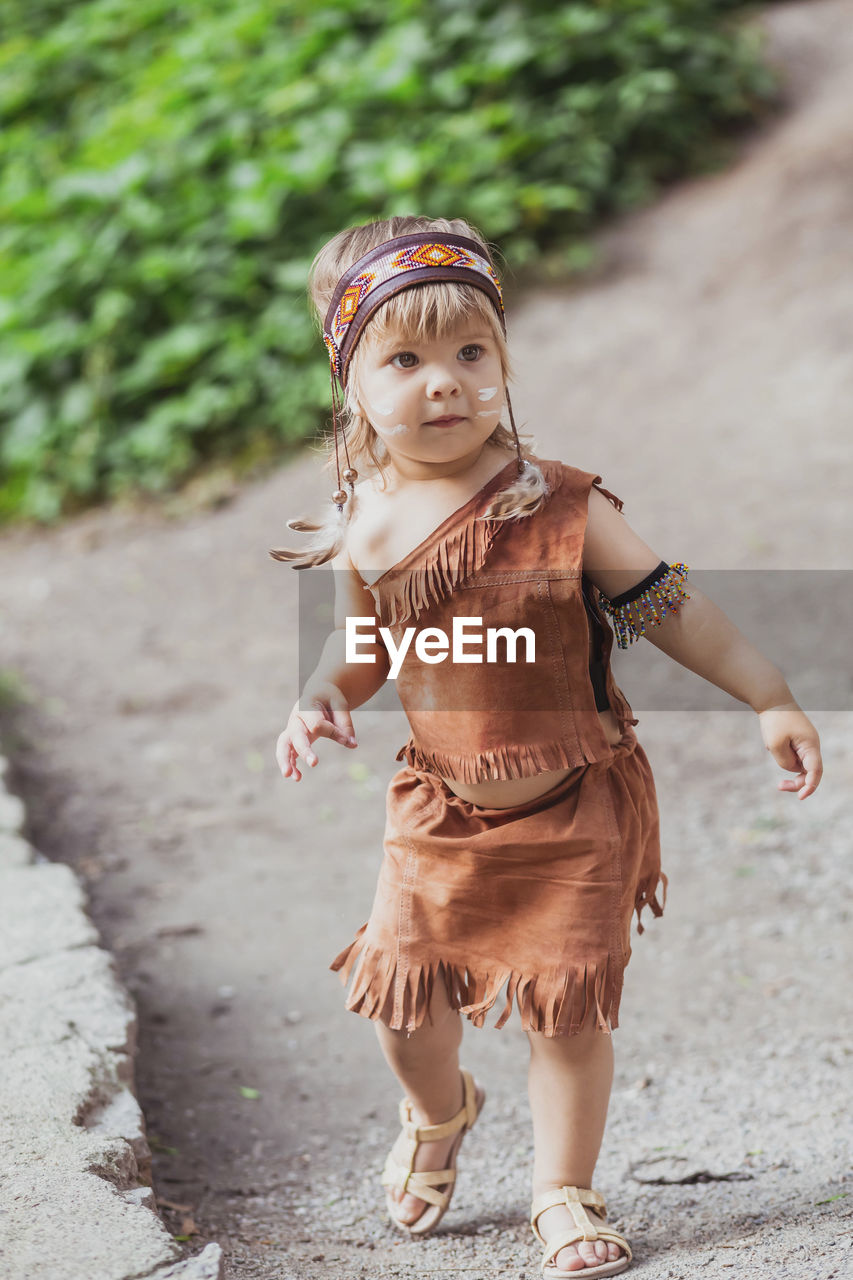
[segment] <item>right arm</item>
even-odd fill
[[[748,641],[726,614],[691,583],[689,605],[670,609],[644,632],[647,639],[674,660],[749,706],[757,713],[765,745],[781,768],[798,776],[778,782],[780,790],[798,792],[801,800],[814,793],[823,773],[818,731],[797,704],[780,670]],[[584,547],[584,571],[607,599],[612,600],[638,582],[660,562],[660,558],[643,542],[606,498],[592,490]],[[637,626],[644,625],[643,611],[636,611]]]
[[[299,756],[310,767],[314,768],[319,761],[311,746],[317,737],[327,737],[353,750],[357,745],[350,712],[370,699],[387,679],[389,664],[387,650],[378,638],[371,644],[361,641],[358,652],[373,659],[366,663],[347,663],[345,649],[346,617],[373,617],[375,621],[374,634],[378,636],[379,621],[372,596],[344,552],[330,563],[335,575],[335,628],[326,641],[315,670],[309,678],[276,745],[276,759],[283,776],[299,781],[302,776],[297,763]]]

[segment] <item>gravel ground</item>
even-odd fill
[[[671,885],[666,916],[651,925],[635,947],[617,1042],[617,1077],[597,1183],[613,1203],[614,1220],[635,1243],[635,1272],[651,1278],[737,1275],[815,1280],[853,1274],[853,1174],[850,1169],[850,1099],[853,1036],[838,995],[850,967],[850,896],[839,896],[851,850],[847,819],[853,767],[849,714],[820,717],[829,769],[818,806],[775,792],[775,766],[760,753],[751,714],[720,712],[704,716],[701,736],[682,714],[645,714],[642,736],[658,779]],[[532,1152],[524,1087],[526,1044],[518,1029],[498,1034],[467,1029],[465,1059],[490,1091],[482,1121],[463,1147],[458,1195],[439,1235],[414,1245],[382,1223],[375,1185],[393,1127],[384,1079],[377,1080],[379,1101],[350,1117],[351,1133],[307,1133],[302,1167],[273,1191],[259,1186],[228,1219],[231,1274],[249,1277],[287,1276],[319,1278],[335,1271],[372,1277],[439,1274],[531,1278],[538,1273],[524,1216]],[[269,1242],[265,1258],[256,1245],[271,1221],[283,1222],[284,1256]],[[699,788],[698,776],[712,772],[718,784]]]

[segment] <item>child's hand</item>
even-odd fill
[[[799,792],[800,801],[815,792],[822,776],[822,762],[819,737],[816,729],[797,703],[792,702],[766,709],[758,714],[765,745],[781,768],[797,773],[795,778],[782,780],[778,783],[778,790]]]
[[[303,709],[297,703],[292,710],[286,728],[276,742],[276,760],[284,778],[291,776],[298,782],[303,777],[296,762],[300,756],[312,768],[317,765],[318,759],[311,746],[317,737],[328,737],[344,746],[355,748],[357,744],[347,701],[341,691],[334,685],[324,684],[303,692]]]

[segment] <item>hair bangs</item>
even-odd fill
[[[366,333],[373,331],[378,338],[385,339],[393,335],[405,341],[425,342],[447,338],[472,320],[479,322],[502,339],[503,335],[494,305],[484,292],[472,285],[460,282],[428,282],[413,285],[389,298],[368,322]]]
[[[374,342],[398,341],[413,344],[441,340],[450,337],[464,327],[476,325],[478,329],[491,334],[497,347],[504,379],[510,380],[511,372],[506,338],[493,304],[488,295],[474,285],[458,282],[429,282],[412,286],[390,297],[372,316],[353,352],[350,368],[350,384],[357,384],[361,361],[361,347]]]

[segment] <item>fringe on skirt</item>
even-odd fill
[[[495,1026],[504,1027],[517,1003],[523,1028],[552,1036],[576,1033],[591,1020],[604,1032],[616,1027],[634,912],[642,933],[642,909],[662,915],[667,881],[661,872],[658,812],[650,764],[630,727],[609,759],[580,767],[544,796],[513,808],[489,809],[461,800],[436,774],[409,766],[399,771],[389,785],[383,862],[370,919],[330,966],[346,982],[353,977],[346,1008],[396,1029],[416,1030],[427,1016],[435,982],[443,983],[450,1003],[480,1028],[506,986],[504,1005]]]

